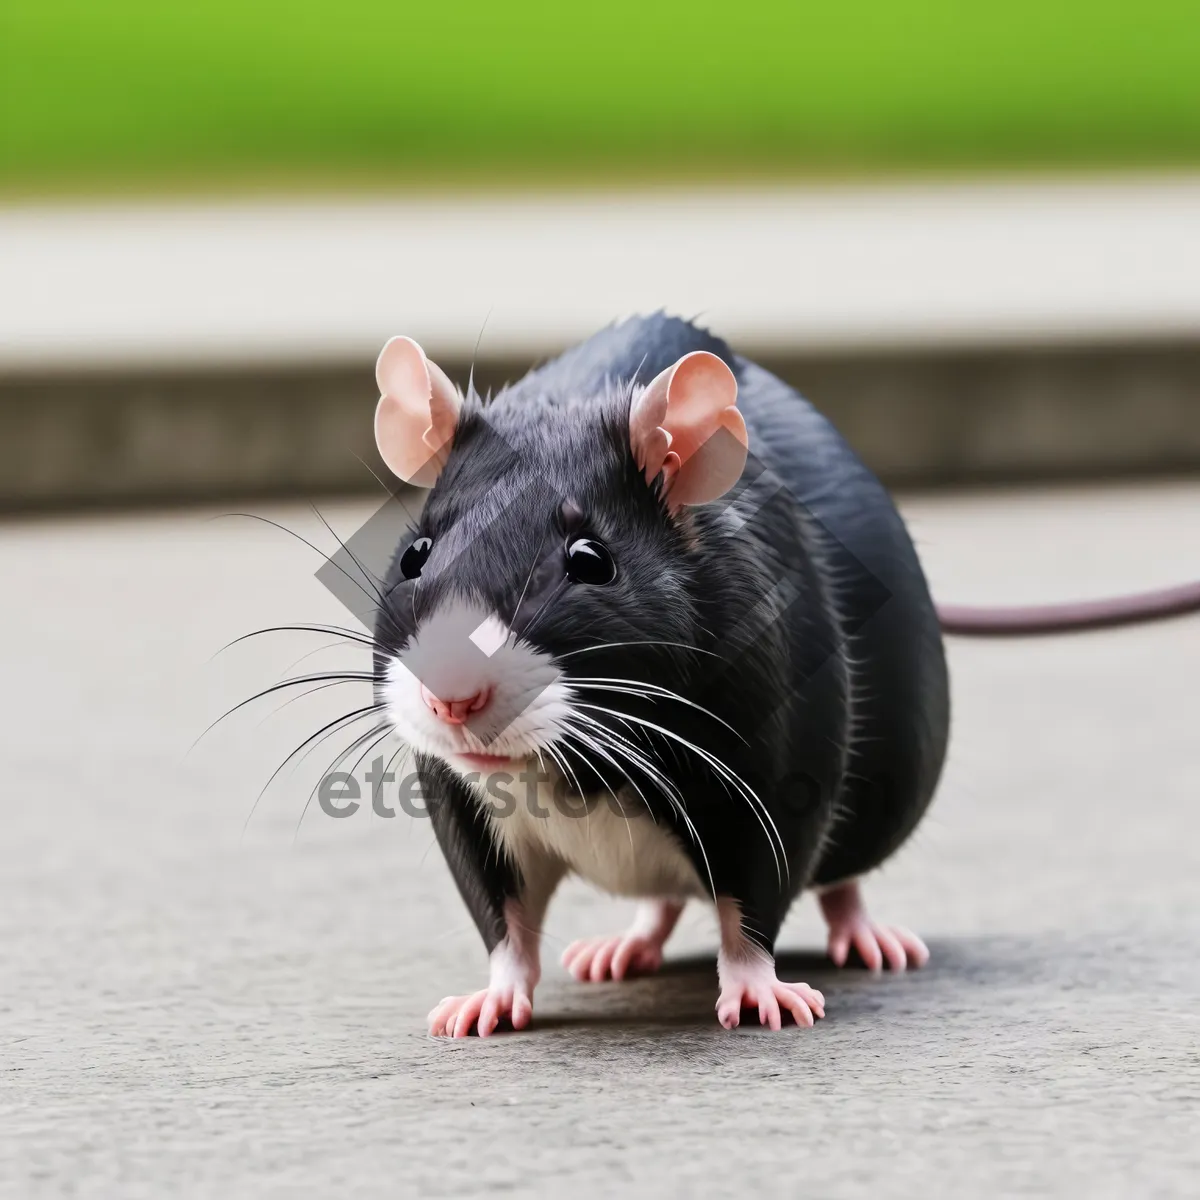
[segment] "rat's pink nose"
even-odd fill
[[[422,698],[431,711],[443,722],[453,725],[460,725],[465,723],[468,717],[483,710],[491,699],[491,688],[483,688],[467,698],[448,700],[444,700],[434,695],[423,683],[420,690]]]

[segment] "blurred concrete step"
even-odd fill
[[[1200,340],[1175,343],[831,354],[763,360],[815,400],[879,474],[891,484],[916,485],[1200,471]],[[0,382],[0,507],[15,509],[193,500],[226,496],[302,495],[377,490],[372,470],[384,476],[371,439],[375,388],[370,361],[349,366],[23,376]],[[475,376],[481,388],[518,376],[529,362],[478,363]],[[445,362],[453,377],[466,380],[470,362],[450,358]]]
[[[481,384],[501,381],[620,315],[659,308],[692,315],[796,384],[833,418],[874,467],[893,482],[931,482],[1047,475],[1193,470],[1200,464],[1200,178],[573,195],[0,210],[0,504],[12,508],[376,487],[369,473],[373,358],[388,335],[407,331],[462,379],[474,359]]]

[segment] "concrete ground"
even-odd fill
[[[868,888],[876,912],[922,930],[934,953],[928,970],[896,979],[827,968],[812,902],[800,904],[783,935],[787,971],[824,989],[830,1015],[813,1030],[723,1032],[714,1019],[714,922],[700,907],[687,913],[660,978],[623,985],[576,986],[554,962],[567,940],[621,923],[629,906],[570,885],[552,907],[533,1031],[451,1044],[425,1037],[423,1015],[439,997],[480,983],[484,956],[423,820],[359,813],[333,821],[312,804],[294,840],[304,801],[337,744],[328,743],[271,787],[242,832],[258,791],[287,750],[352,697],[251,705],[186,753],[211,718],[325,642],[286,635],[211,654],[238,633],[282,621],[340,619],[337,603],[311,578],[319,560],[300,543],[259,522],[186,513],[0,525],[4,831],[0,843],[0,1182],[10,1195],[87,1195],[636,1194],[1187,1196],[1200,1178],[1200,762],[1195,694],[1200,668],[1200,621],[1053,641],[952,646],[957,723],[941,796],[916,837]],[[955,600],[1052,598],[1140,587],[1200,574],[1200,485],[919,498],[906,505],[939,596]],[[313,514],[299,507],[264,512],[328,544]],[[331,645],[298,666],[358,665],[363,657]],[[331,506],[326,515],[345,534],[368,515],[365,506]]]

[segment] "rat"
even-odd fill
[[[541,970],[540,931],[553,891],[568,873],[638,902],[632,926],[619,934],[573,942],[561,959],[576,980],[598,982],[655,970],[686,902],[712,905],[719,930],[717,1019],[730,1030],[749,1012],[762,1026],[811,1025],[826,1012],[819,989],[777,976],[774,945],[786,913],[804,892],[814,893],[828,927],[828,956],[840,967],[854,954],[871,970],[922,967],[930,952],[914,931],[870,916],[861,881],[905,844],[931,803],[947,751],[951,706],[943,632],[1011,633],[1115,623],[1146,606],[1038,610],[1015,617],[995,610],[937,610],[910,535],[889,493],[825,417],[795,390],[694,323],[660,314],[616,323],[487,398],[459,390],[413,339],[391,338],[377,361],[376,445],[398,480],[431,489],[384,578],[373,634],[374,690],[392,728],[412,749],[437,841],[489,955],[486,986],[441,1000],[427,1017],[430,1034],[455,1037],[528,1027]]]

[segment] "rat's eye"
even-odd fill
[[[569,542],[566,548],[566,561],[567,573],[572,582],[598,585],[609,584],[616,576],[616,564],[607,548],[597,540],[585,537],[578,537]]]
[[[400,562],[400,568],[404,577],[409,580],[415,579],[419,577],[432,549],[433,541],[428,537],[419,537],[402,554]]]

